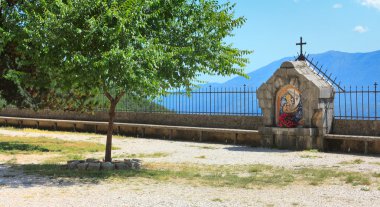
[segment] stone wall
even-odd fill
[[[230,144],[245,145],[257,147],[261,146],[260,140],[260,136],[257,130],[227,129],[179,126],[158,125],[127,123],[121,123],[119,122],[114,124],[114,134],[136,137],[152,138],[156,138],[170,140],[193,141],[200,142],[213,142]],[[107,122],[72,120],[43,119],[31,118],[7,117],[0,117],[0,126],[10,126],[22,128],[23,127],[50,130],[58,130],[78,132],[90,132],[107,134],[108,124]]]
[[[119,112],[117,116],[117,122],[149,124],[200,127],[220,128],[243,129],[255,130],[263,127],[263,122],[262,117],[226,116],[190,115],[168,114],[134,113]],[[8,109],[0,111],[0,116],[7,116],[31,118],[61,119],[72,120],[107,121],[108,114],[104,112],[98,112],[91,114],[72,112],[56,112],[47,110],[38,112],[27,110]],[[176,140],[199,141],[199,131],[172,130],[152,128],[130,127],[124,126],[122,127],[115,127],[115,133],[139,137],[144,137]],[[334,120],[332,133],[336,134],[351,135],[376,136],[380,136],[380,120]],[[238,136],[233,133],[211,132],[204,132],[202,136],[202,141],[206,142],[233,143],[258,147],[267,145],[263,141],[263,133],[238,134]],[[36,121],[25,121],[21,124],[25,127],[34,127],[46,129],[57,129],[71,131],[83,131],[105,133],[107,129],[107,125],[100,125],[96,126],[85,124],[81,124],[59,123],[46,122],[42,121],[36,124]],[[277,140],[277,133],[269,133],[270,136],[268,141],[273,141],[273,145],[281,148],[296,149],[306,149],[315,146],[315,140],[306,140],[301,136],[296,136],[289,133],[289,129],[280,129],[281,135],[286,134],[286,143],[282,140]],[[360,141],[327,140],[326,147],[327,151],[355,152],[364,153],[364,142]],[[376,154],[380,153],[380,142],[370,142],[368,145],[368,152]],[[14,121],[4,125],[19,126],[20,122]],[[0,126],[5,124],[0,121]],[[301,130],[296,128],[290,130]],[[287,145],[293,143],[292,147]]]
[[[220,128],[242,129],[255,130],[262,126],[262,117],[250,116],[244,116],[200,115],[171,114],[151,113],[142,113],[120,112],[116,112],[116,122],[129,123],[152,124],[162,125],[185,126],[199,127]],[[71,112],[44,110],[36,112],[32,110],[5,109],[0,111],[0,116],[20,117],[29,118],[57,119],[70,120],[99,121],[108,121],[108,113],[104,112],[87,113]]]
[[[380,136],[380,120],[345,120],[335,119],[333,122],[333,134],[353,135],[374,136]]]
[[[262,117],[230,116],[219,116],[197,115],[169,114],[136,113],[125,112],[118,112],[116,121],[119,122],[131,123],[154,124],[202,127],[219,128],[246,129],[257,130],[258,128],[263,126],[263,122]],[[107,121],[108,114],[104,112],[95,112],[94,114],[71,112],[54,111],[46,110],[37,112],[30,110],[6,109],[0,111],[0,116],[9,116],[31,118],[63,119],[70,120],[104,121]],[[333,134],[357,135],[370,136],[380,136],[380,120],[349,120],[335,119],[333,122]]]

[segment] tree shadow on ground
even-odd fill
[[[266,148],[258,147],[240,146],[231,146],[223,148],[230,151],[253,152],[262,152],[279,153],[285,153],[292,152],[289,150],[285,150],[273,148]]]
[[[66,168],[66,165],[58,164],[11,164],[13,165],[0,164],[0,189],[2,186],[14,188],[25,188],[39,186],[65,187],[75,185],[80,185],[84,184],[89,185],[94,185],[113,177],[141,177],[144,172],[146,177],[148,175],[143,170],[129,170],[119,171],[115,170],[111,171],[88,171],[70,170]]]
[[[3,151],[35,151],[44,152],[48,152],[49,150],[43,147],[35,145],[21,143],[7,142],[0,142],[0,152]]]

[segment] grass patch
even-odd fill
[[[204,146],[190,145],[190,147],[192,147],[200,149],[220,149],[218,147],[210,146]]]
[[[348,183],[352,184],[353,186],[362,185],[369,185],[371,184],[369,176],[364,176],[363,174],[357,173],[350,173],[346,175],[345,182]]]
[[[82,154],[63,154],[65,155],[61,155],[49,158],[44,160],[43,164],[56,164],[65,163],[69,160],[84,160],[85,158],[86,157]]]
[[[307,150],[302,151],[304,152],[317,153],[319,152],[318,149],[309,149]]]
[[[169,153],[161,152],[157,152],[155,153],[147,153],[131,154],[121,154],[113,156],[113,158],[157,158],[166,157],[170,155]]]
[[[10,160],[6,161],[5,164],[12,165],[17,163],[17,159],[14,155]]]
[[[70,141],[50,138],[42,137],[16,137],[0,135],[0,153],[7,154],[28,154],[50,152],[55,152],[69,154],[82,154],[88,152],[97,152],[105,150],[105,145],[90,142],[80,141]],[[113,149],[117,149],[115,146]]]
[[[366,186],[364,186],[359,190],[364,191],[370,191],[370,187]]]
[[[373,173],[372,176],[378,178],[380,178],[380,173]]]
[[[356,160],[347,161],[343,161],[338,164],[342,164],[345,165],[354,164],[361,164],[365,162],[366,161],[364,161],[360,159],[354,159]]]
[[[217,202],[223,202],[223,200],[219,198],[215,198],[210,201]]]
[[[206,157],[207,156],[204,155],[195,157],[193,158],[202,159],[206,159]]]
[[[90,137],[89,140],[95,140],[104,138],[106,135],[94,133],[88,132],[78,132],[60,131],[46,130],[31,128],[24,128],[6,127],[0,127],[0,129],[15,131],[26,132],[44,134],[56,134],[63,135],[61,134],[77,136],[80,135],[94,136],[92,137]],[[120,135],[113,135],[113,138],[118,139],[129,139],[133,137],[129,137]]]
[[[31,128],[24,128],[6,127],[0,127],[0,129],[15,131],[28,132],[34,133],[47,134],[57,134],[78,135],[98,135],[98,134],[87,132],[78,132],[60,131],[46,130]]]
[[[329,169],[304,168],[299,170],[297,174],[301,175],[304,179],[304,180],[309,182],[310,185],[316,185],[323,184],[326,180],[330,179],[339,178],[344,181],[348,184],[352,184],[353,186],[360,185],[370,185],[371,183],[371,176],[368,174],[357,172],[352,172],[340,171]]]
[[[248,172],[251,173],[256,173],[265,171],[269,171],[273,169],[273,167],[269,165],[259,164],[255,164],[257,165],[250,165],[248,168]]]
[[[370,164],[376,165],[380,165],[380,162],[370,162]]]
[[[357,172],[349,172],[337,171],[330,169],[309,168],[297,169],[290,169],[259,164],[257,165],[199,165],[185,163],[181,164],[161,163],[148,163],[144,165],[145,169],[137,171],[132,170],[128,171],[79,171],[67,170],[64,165],[53,165],[49,164],[33,165],[14,165],[14,168],[21,168],[25,173],[46,176],[73,178],[78,178],[85,181],[88,180],[95,182],[106,179],[127,179],[132,177],[137,178],[146,178],[158,181],[169,181],[174,182],[178,181],[185,182],[192,184],[219,187],[249,188],[269,186],[285,186],[295,182],[308,183],[313,185],[317,185],[325,183],[329,181],[341,181],[339,182],[355,185],[363,185],[367,186],[371,184],[370,175]]]
[[[0,152],[4,152],[25,151],[32,151],[43,152],[47,152],[50,150],[46,148],[41,146],[29,144],[22,143],[8,142],[0,142]]]
[[[314,159],[318,158],[322,158],[322,157],[314,155],[302,155],[299,157],[303,158]]]

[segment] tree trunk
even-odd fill
[[[109,111],[109,119],[108,126],[106,143],[105,158],[105,162],[111,162],[112,160],[111,152],[112,150],[112,141],[113,129],[115,114],[116,103],[117,104],[115,101],[111,101],[111,105]]]
[[[105,158],[105,162],[111,162],[112,160],[111,151],[112,153],[112,142],[113,128],[115,116],[116,115],[115,112],[117,103],[119,102],[121,98],[125,93],[123,92],[118,95],[114,98],[112,97],[110,93],[106,92],[105,94],[106,96],[109,100],[110,101],[109,118],[108,126],[106,143]]]

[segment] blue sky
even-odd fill
[[[253,54],[249,56],[250,63],[246,68],[247,73],[266,65],[273,61],[289,56],[295,56],[299,50],[295,45],[301,35],[307,43],[305,48],[306,52],[313,54],[333,50],[345,52],[367,52],[380,50],[380,0],[271,0],[230,0],[230,2],[236,3],[235,12],[235,16],[244,16],[247,20],[244,26],[235,30],[235,36],[227,39],[226,42],[232,43],[236,48],[254,50]],[[233,77],[215,77],[203,76],[201,79],[211,82],[223,82]],[[221,4],[228,0],[220,0]]]

